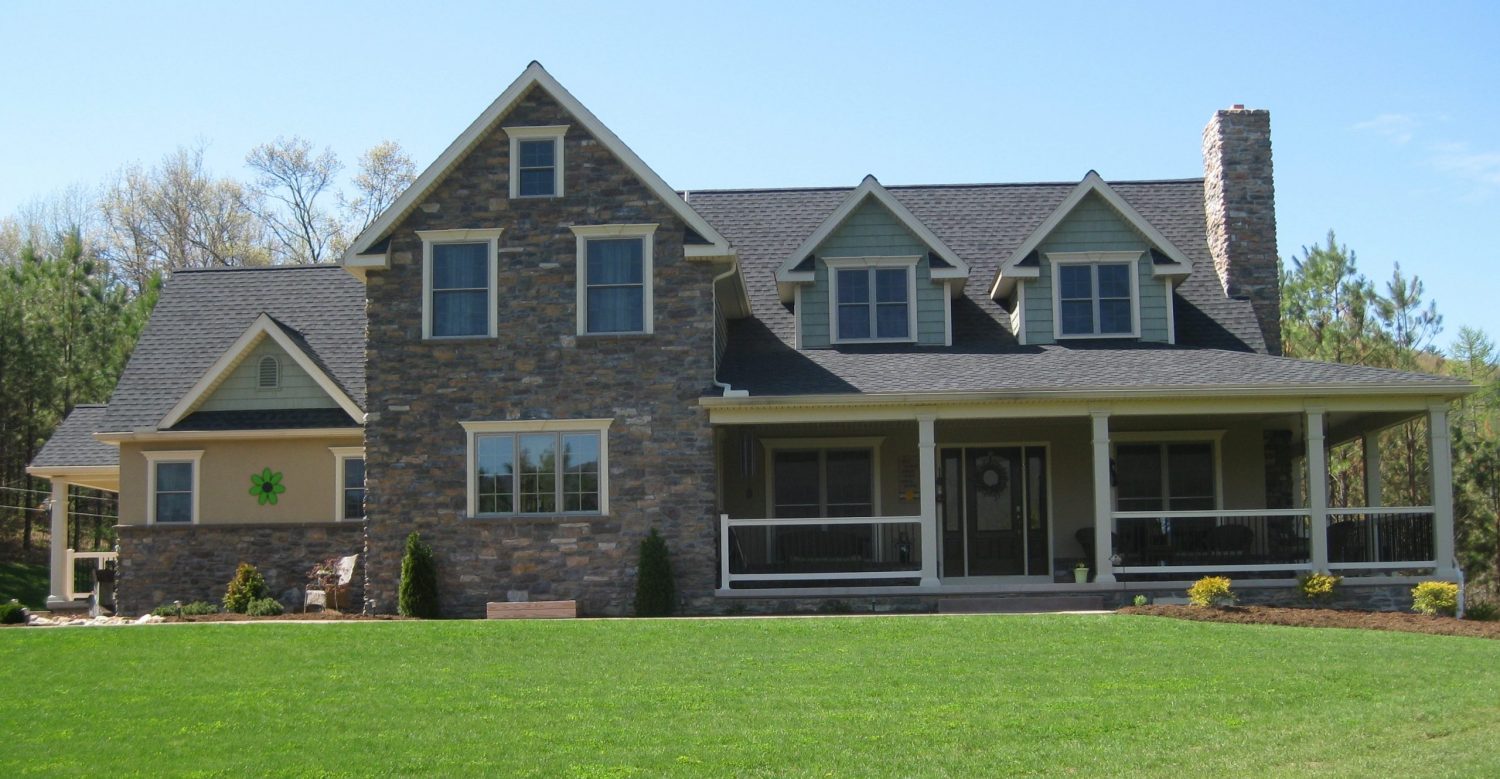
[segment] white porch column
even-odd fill
[[[937,460],[935,436],[935,414],[917,415],[918,429],[921,529],[921,573],[920,586],[939,586],[937,571],[938,553],[938,533],[936,489],[937,485]]]
[[[1436,562],[1434,575],[1443,578],[1456,578],[1453,493],[1453,477],[1447,403],[1432,403],[1429,408],[1429,435],[1432,482],[1432,503],[1434,510],[1434,547]]]
[[[1364,434],[1362,438],[1365,473],[1365,507],[1379,507],[1383,505],[1380,436],[1378,432]]]
[[[1324,413],[1322,409],[1309,409],[1306,413],[1305,438],[1307,469],[1307,488],[1311,541],[1310,545],[1311,561],[1314,570],[1324,572],[1328,570],[1327,520],[1328,516],[1328,484],[1324,428]]]
[[[72,593],[68,592],[67,549],[68,483],[64,478],[52,477],[51,482],[50,566],[50,593],[47,599],[48,609],[72,603]]]
[[[1111,559],[1114,553],[1113,544],[1112,494],[1110,480],[1109,412],[1091,412],[1092,422],[1094,516],[1095,582],[1107,584],[1116,582]]]

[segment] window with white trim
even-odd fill
[[[564,180],[564,139],[568,125],[553,126],[503,127],[510,139],[509,192],[511,198],[549,198],[562,196]]]
[[[423,242],[423,338],[495,337],[498,305],[497,276],[498,239],[503,229],[490,229],[417,231]]]
[[[577,239],[578,275],[577,279],[578,335],[644,334],[653,332],[653,260],[655,224],[643,225],[601,225],[572,227]]]
[[[1054,291],[1054,321],[1057,338],[1120,337],[1134,337],[1139,335],[1139,297],[1136,270],[1140,252],[1114,252],[1049,253]]]
[[[833,341],[838,342],[883,341],[915,341],[915,265],[919,258],[840,258],[825,260],[829,270]]]
[[[198,522],[199,465],[202,454],[201,450],[189,451],[148,451],[143,453],[147,461],[147,524],[194,524]]]
[[[339,521],[350,520],[361,520],[365,518],[365,466],[364,451],[362,447],[329,447],[335,458],[335,480],[336,484],[335,505],[335,519]]]
[[[1218,507],[1218,482],[1214,441],[1174,441],[1167,442],[1118,443],[1115,447],[1116,493],[1117,511],[1185,511],[1212,510]]]
[[[612,419],[533,422],[463,422],[469,438],[469,514],[478,517],[575,514],[596,515],[608,513],[607,429]]]

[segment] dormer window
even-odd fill
[[[542,198],[561,197],[563,192],[564,148],[563,139],[569,126],[508,127],[504,129],[510,139],[509,193],[511,198]]]
[[[830,275],[831,325],[836,343],[863,342],[909,342],[915,340],[915,268],[918,257],[875,257],[871,258],[834,258],[825,260]]]
[[[1139,298],[1136,265],[1140,252],[1086,252],[1082,253],[1048,253],[1051,264],[1054,295],[1054,327],[1058,338],[1110,338],[1137,337],[1139,333]]]
[[[257,368],[257,387],[262,390],[274,390],[280,388],[280,363],[274,356],[266,355],[259,360]]]

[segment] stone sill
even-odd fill
[[[580,345],[598,343],[606,343],[614,341],[644,341],[656,338],[656,334],[648,333],[597,333],[575,335],[576,343]]]
[[[541,514],[535,515],[473,516],[460,515],[460,520],[464,522],[518,525],[552,525],[572,523],[598,523],[611,521],[612,517],[607,514]]]

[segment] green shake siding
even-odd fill
[[[915,300],[918,344],[941,346],[945,341],[945,288],[932,282],[926,255],[929,249],[882,205],[873,199],[868,199],[814,252],[818,256],[813,285],[804,285],[797,314],[801,325],[801,344],[803,348],[827,348],[831,343],[829,324],[830,286],[827,266],[820,258],[902,256],[922,256],[916,268]]]
[[[1150,245],[1112,207],[1096,194],[1089,194],[1040,245],[1041,262],[1040,277],[1025,281],[1025,314],[1027,342],[1031,344],[1054,344],[1052,269],[1046,258],[1047,252],[1126,251],[1146,251]],[[1168,342],[1167,296],[1162,279],[1153,277],[1150,257],[1143,255],[1137,262],[1141,336],[1143,342]]]

